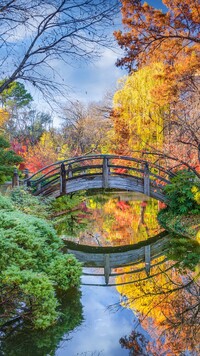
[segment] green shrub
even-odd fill
[[[189,269],[194,271],[196,266],[199,264],[200,260],[200,247],[199,243],[190,239],[185,237],[181,237],[177,235],[171,235],[170,237],[169,248],[167,254],[169,258],[170,259],[181,262],[180,263],[179,268],[186,269],[184,268]]]
[[[11,201],[7,198],[3,196],[0,193],[0,212],[1,210],[8,211],[12,211],[14,210],[14,206]]]
[[[0,195],[0,267],[1,271],[0,280],[1,299],[3,307],[1,318],[1,325],[14,317],[20,316],[24,319],[32,320],[33,325],[37,328],[45,328],[54,322],[58,315],[57,311],[58,299],[56,294],[58,290],[65,291],[71,287],[79,285],[81,272],[81,267],[73,255],[63,254],[61,250],[63,245],[51,224],[43,219],[15,210],[10,200]]]
[[[172,213],[177,214],[185,214],[189,213],[194,214],[200,214],[200,206],[195,199],[195,195],[194,188],[195,186],[199,191],[200,187],[200,182],[197,178],[193,172],[189,172],[185,170],[180,170],[182,171],[177,172],[176,176],[171,179],[171,184],[165,186],[164,191],[166,195],[167,200],[166,201],[168,208]]]
[[[27,214],[32,215],[43,218],[48,218],[49,216],[49,205],[51,204],[51,200],[49,199],[45,201],[40,198],[41,197],[36,197],[30,194],[27,190],[22,187],[17,187],[11,191],[9,196],[12,202],[16,209],[21,211]]]

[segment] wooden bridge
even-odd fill
[[[138,273],[143,271],[147,273],[145,279],[148,279],[154,276],[154,267],[158,266],[166,261],[166,250],[168,249],[169,239],[168,233],[163,232],[145,241],[133,245],[110,247],[102,247],[82,245],[63,239],[66,247],[66,252],[74,254],[77,259],[86,267],[83,273],[82,284],[87,285],[98,285],[104,286],[106,285],[113,286],[117,284],[109,283],[109,280],[119,276],[130,274],[135,279],[130,283],[137,282]],[[85,278],[94,277],[100,277],[104,276],[105,280],[105,284],[99,283],[84,282]],[[129,271],[126,271],[126,268],[122,271],[115,271],[115,269],[119,269],[120,267],[129,267]],[[93,271],[95,269],[103,268],[105,270],[103,274],[98,271]],[[93,267],[91,272],[91,268],[87,271],[89,267]]]
[[[26,177],[23,181],[24,184],[32,188],[33,195],[52,196],[57,197],[79,191],[93,189],[115,189],[142,193],[157,200],[164,201],[165,197],[163,191],[163,187],[170,182],[170,178],[175,174],[158,165],[147,161],[126,156],[110,155],[89,155],[69,159],[57,162],[42,169],[30,177]],[[17,178],[14,178],[14,185],[17,180]]]

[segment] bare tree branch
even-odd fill
[[[1,67],[0,72],[0,76],[6,79],[0,87],[0,94],[14,81],[19,80],[28,81],[40,90],[45,87],[45,93],[49,85],[48,90],[54,91],[55,87],[65,87],[54,71],[55,65],[59,62],[66,63],[70,65],[80,61],[86,61],[98,55],[101,47],[107,46],[111,46],[111,40],[108,29],[113,21],[113,17],[119,10],[118,0],[111,1],[101,0],[46,0],[42,2],[38,0],[24,1],[17,0],[13,1],[2,1],[0,7],[0,61]],[[52,83],[54,79],[57,84],[52,87]]]

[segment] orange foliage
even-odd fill
[[[12,147],[16,153],[20,155],[24,158],[24,162],[20,165],[20,169],[28,168],[26,169],[28,169],[30,173],[34,173],[48,165],[52,164],[58,160],[58,154],[55,149],[50,143],[51,142],[47,141],[41,139],[36,145],[32,146],[29,145],[29,142],[25,143],[26,144],[21,144],[17,141],[13,141],[12,146]]]
[[[153,341],[148,343],[147,349],[149,353],[155,355],[177,355],[186,350],[194,351],[198,349],[199,327],[199,317],[198,313],[199,301],[199,287],[198,283],[194,282],[192,273],[188,271],[188,275],[181,276],[179,270],[174,268],[169,269],[171,262],[164,262],[156,267],[152,267],[150,279],[140,280],[146,277],[145,272],[141,272],[137,274],[138,282],[117,287],[118,291],[124,296],[128,298],[126,303],[122,304],[131,308],[138,313],[139,319],[143,327],[150,335]],[[117,277],[117,283],[126,282],[134,278],[135,281],[136,276],[126,275],[122,277]],[[162,256],[159,259],[152,261],[152,265],[162,260]]]
[[[154,86],[150,90],[152,101],[162,108],[163,125],[164,141],[163,151],[186,162],[188,162],[199,171],[199,149],[200,145],[199,130],[199,82],[200,74],[199,70],[200,56],[199,18],[200,8],[200,4],[198,0],[186,0],[182,1],[176,0],[162,0],[166,11],[159,10],[152,6],[139,0],[121,0],[122,4],[122,19],[124,26],[124,31],[116,31],[115,36],[120,46],[124,49],[125,53],[124,57],[118,61],[117,65],[126,67],[134,79],[135,73],[139,73],[146,68],[153,68],[152,66],[156,64],[162,64],[163,70],[157,73],[154,70]],[[121,151],[129,149],[130,152],[133,148],[137,139],[135,135],[136,130],[131,129],[130,124],[131,119],[135,111],[133,105],[130,111],[130,100],[126,99],[128,101],[113,114],[114,127],[118,143],[116,146]],[[153,143],[146,138],[150,150],[160,150]],[[154,122],[154,115],[150,112],[149,126]],[[143,138],[140,134],[140,148],[144,147],[143,142]],[[129,105],[128,117],[124,117],[124,113]],[[135,72],[135,67],[139,68],[138,72]],[[144,86],[148,86],[149,78]],[[144,117],[144,112],[141,112],[141,116]],[[131,134],[134,139],[131,143]]]
[[[92,214],[90,218],[93,222],[93,231],[108,243],[115,245],[124,245],[136,243],[143,241],[155,235],[160,232],[160,228],[156,218],[158,210],[158,203],[154,200],[150,200],[149,202],[137,201],[129,201],[128,197],[121,197],[119,192],[119,197],[110,199],[103,203],[97,206],[91,198],[89,204]]]
[[[164,0],[163,2],[168,11],[164,12],[153,7],[146,3],[136,0],[121,0],[122,4],[122,19],[125,29],[124,33],[121,31],[116,31],[115,36],[119,44],[128,53],[125,57],[118,61],[118,65],[125,65],[129,70],[133,69],[133,64],[136,62],[139,66],[147,64],[151,61],[156,62],[161,61],[170,65],[178,62],[181,72],[181,66],[189,65],[192,58],[192,66],[196,67],[198,65],[197,60],[197,55],[196,50],[200,42],[199,35],[199,21],[200,5],[198,0],[186,0],[182,1],[176,0]],[[170,75],[170,71],[167,73]]]

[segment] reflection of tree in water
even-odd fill
[[[27,325],[23,327],[19,325],[11,326],[6,331],[6,336],[2,338],[0,349],[0,355],[19,356],[25,355],[30,356],[39,356],[54,355],[59,343],[65,340],[70,339],[70,332],[75,328],[80,325],[83,320],[82,310],[82,306],[80,302],[81,293],[74,289],[73,289],[66,294],[66,295],[62,297],[62,302],[60,308],[61,315],[56,325],[51,327],[50,327],[44,331],[37,331],[31,330]]]
[[[147,202],[141,201],[131,201],[122,195],[122,196],[106,199],[102,201],[99,201],[98,196],[90,197],[86,206],[91,210],[92,214],[90,218],[91,222],[93,219],[93,232],[101,237],[101,244],[109,243],[115,245],[133,244],[153,236],[160,232],[160,228],[156,217],[159,209],[158,202],[153,199]]]
[[[167,270],[166,267],[170,265],[170,262],[165,262],[162,267],[155,267],[161,272],[157,277],[150,278],[146,281],[139,281],[132,284],[118,287],[118,291],[128,299],[124,303],[124,298],[121,305],[131,308],[138,313],[139,321],[140,325],[149,333],[149,339],[138,333],[137,328],[129,335],[120,339],[121,346],[130,350],[130,355],[152,355],[156,356],[167,355],[178,355],[187,350],[191,351],[193,355],[198,355],[199,345],[200,317],[199,313],[200,307],[200,285],[194,272],[187,270],[185,274],[180,275],[178,268],[173,267]],[[141,272],[139,278],[142,279],[144,273]],[[118,281],[121,279],[118,276]]]
[[[88,218],[90,213],[86,206],[86,202],[84,201],[85,197],[84,193],[79,193],[75,194],[72,194],[68,196],[63,196],[59,198],[52,202],[51,211],[52,209],[52,215],[54,226],[58,234],[61,235],[73,236],[76,237],[79,233],[87,228],[89,222]]]
[[[131,201],[132,196],[128,196],[122,194],[118,196],[116,191],[114,198],[109,194],[105,195],[94,194],[90,196],[84,192],[61,197],[52,203],[52,216],[56,230],[60,235],[64,235],[71,238],[78,237],[80,243],[84,244],[101,245],[120,245],[137,243],[155,235],[161,231],[156,217],[159,209],[159,203],[155,200],[141,201],[141,197],[134,196],[137,201]]]
[[[156,218],[159,208],[159,203],[155,200],[141,201],[141,197],[135,196],[136,201],[131,201],[132,196],[124,196],[121,192],[121,196],[116,193],[114,197],[109,194],[96,194],[88,196],[88,193],[83,192],[61,197],[52,203],[52,215],[55,228],[60,235],[64,235],[71,238],[78,237],[80,243],[84,244],[99,245],[118,245],[131,244],[146,240],[160,232],[160,228]]]
[[[104,209],[105,213],[114,217],[114,221],[109,227],[109,224],[105,224],[104,228],[109,234],[109,239],[114,241],[116,240],[128,243],[135,243],[146,239],[157,234],[160,230],[156,217],[158,210],[158,202],[154,200],[150,200],[149,202],[137,201],[124,201],[112,199],[105,205]]]

